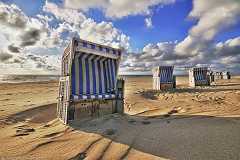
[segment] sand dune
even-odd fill
[[[126,115],[122,116],[117,114],[109,115],[96,119],[89,120],[81,124],[77,123],[72,124],[71,127],[65,126],[56,119],[56,100],[57,82],[13,84],[8,84],[0,85],[1,92],[0,131],[0,159],[91,159],[133,159],[131,160],[140,159],[178,159],[182,160],[189,159],[193,160],[212,159],[229,159],[236,160],[240,159],[240,77],[236,77],[231,80],[218,81],[214,86],[193,89],[187,87],[187,79],[183,77],[177,79],[178,83],[178,89],[171,91],[157,92],[151,90],[151,77],[134,77],[126,79],[126,90],[125,107]]]

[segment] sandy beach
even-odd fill
[[[56,107],[58,86],[58,82],[54,81],[46,82],[38,82],[11,84],[0,84],[0,159],[8,160],[17,159],[81,159],[96,160],[100,159],[113,160],[121,159],[132,160],[151,160],[160,159],[183,160],[240,160],[240,77],[236,76],[229,80],[219,80],[213,85],[209,87],[204,87],[188,88],[188,77],[177,77],[177,89],[170,91],[152,91],[152,78],[148,76],[132,76],[126,78],[125,99],[125,115],[114,114],[91,120],[70,127],[62,124],[56,117]]]

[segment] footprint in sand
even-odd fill
[[[33,128],[24,128],[27,126],[19,126],[18,128],[17,126],[16,134],[13,136],[17,137],[20,136],[24,136],[29,135],[30,132],[35,132],[35,129]]]
[[[55,132],[53,133],[52,133],[42,136],[42,138],[51,138],[58,137],[58,136],[63,134],[63,132]]]

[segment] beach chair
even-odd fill
[[[223,79],[223,73],[218,71],[219,72],[214,72],[214,76],[215,80]]]
[[[173,72],[174,66],[160,66],[153,68],[153,89],[156,90],[163,90],[176,88],[176,78],[173,74]]]
[[[223,74],[222,75],[223,79],[231,79],[231,77],[230,72],[226,71],[221,73]]]
[[[189,84],[191,87],[200,86],[209,86],[211,83],[209,71],[208,67],[195,67],[190,69],[189,70]]]
[[[87,41],[81,39],[73,38],[70,43],[66,48],[62,57],[62,65],[61,76],[59,84],[59,90],[58,107],[57,111],[59,119],[63,121],[66,125],[67,124],[72,121],[80,121],[86,119],[98,117],[106,114],[117,113],[123,113],[124,83],[122,79],[117,79],[119,64],[123,50],[121,49],[116,49],[111,47],[98,44]]]

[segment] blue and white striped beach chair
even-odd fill
[[[153,69],[153,88],[154,90],[158,90],[171,89],[176,87],[176,80],[174,75],[173,77],[173,72],[174,66],[158,66]]]
[[[194,67],[189,70],[189,84],[191,87],[200,86],[206,86],[210,85],[210,76],[208,67]]]
[[[83,40],[79,39],[73,38],[71,42],[64,51],[62,59],[62,71],[61,75],[59,92],[58,113],[60,119],[64,121],[64,123],[68,123],[69,120],[73,120],[87,118],[92,116],[101,114],[105,114],[104,111],[112,113],[116,111],[121,111],[122,113],[123,107],[123,87],[119,88],[118,86],[122,86],[123,80],[118,81],[117,79],[119,64],[123,50],[121,49],[117,49]],[[119,106],[122,109],[119,110]]]

